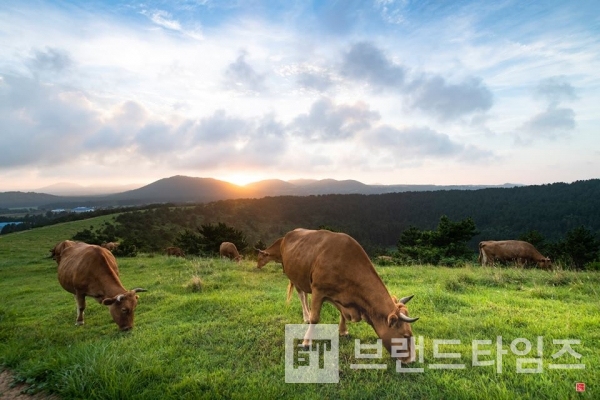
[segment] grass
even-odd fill
[[[423,343],[422,361],[409,366],[424,368],[424,373],[400,373],[384,349],[382,359],[355,359],[355,339],[373,345],[378,337],[367,323],[349,324],[351,339],[340,338],[339,384],[285,384],[285,325],[301,323],[301,307],[295,295],[290,304],[285,301],[287,280],[279,265],[271,264],[258,271],[249,260],[239,264],[221,259],[179,258],[149,255],[118,259],[124,287],[144,287],[149,291],[140,294],[133,332],[119,333],[106,308],[89,298],[85,326],[75,327],[75,301],[57,283],[55,262],[46,258],[53,244],[90,225],[98,225],[109,219],[105,217],[0,236],[0,367],[12,370],[21,381],[31,384],[33,389],[54,393],[63,398],[179,399],[216,398],[239,399],[320,398],[503,399],[526,398],[544,399],[599,398],[600,332],[599,297],[600,273],[480,268],[473,265],[455,269],[426,266],[376,266],[389,291],[399,296],[416,294],[409,306],[412,315],[421,317],[413,326],[415,337]],[[512,342],[520,352],[525,345],[521,339],[531,342],[532,352],[520,357],[541,360],[541,374],[516,373],[517,357],[509,348]],[[500,335],[503,343],[502,373],[496,373],[497,365],[473,366],[473,340],[489,340],[477,348],[491,353],[477,356],[480,361],[497,360],[496,340]],[[562,348],[552,340],[579,339],[571,348],[582,356],[579,361],[567,353],[556,360],[552,356]],[[322,323],[338,323],[337,311],[327,303],[322,310]],[[353,370],[349,364],[366,362],[386,365],[382,370]],[[584,370],[550,369],[549,364],[585,364]],[[434,352],[436,342],[440,353],[460,353],[460,359],[436,359]],[[464,369],[430,369],[431,364],[466,364]],[[538,359],[535,354],[538,337],[542,337],[543,353]],[[586,392],[575,391],[575,382],[586,382]],[[460,340],[460,344],[440,344],[444,340]]]

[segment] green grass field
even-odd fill
[[[475,266],[454,269],[426,266],[376,266],[390,292],[399,296],[416,294],[409,306],[412,315],[421,317],[413,326],[415,337],[423,343],[422,360],[408,366],[423,369],[421,373],[398,373],[395,362],[384,349],[382,358],[364,359],[355,358],[355,338],[363,344],[376,344],[377,335],[365,322],[349,324],[350,338],[339,338],[339,383],[285,383],[285,325],[302,323],[301,307],[296,295],[288,305],[285,299],[287,280],[279,264],[270,264],[258,271],[250,260],[240,264],[218,259],[194,258],[183,259],[147,254],[118,260],[124,287],[145,287],[149,292],[141,293],[133,331],[120,333],[105,307],[88,298],[85,326],[75,327],[75,303],[72,295],[63,290],[57,282],[55,262],[48,258],[50,247],[80,230],[110,220],[110,216],[48,227],[0,237],[0,368],[10,369],[20,380],[63,398],[108,399],[179,399],[212,398],[257,399],[301,398],[486,399],[563,399],[600,398],[600,299],[600,273],[482,268]],[[326,303],[321,322],[335,324],[338,320],[337,309]],[[354,370],[350,364],[382,364],[383,369]],[[541,368],[541,373],[517,373],[517,362],[525,369]],[[463,369],[435,369],[435,364],[464,365]],[[585,369],[552,369],[552,365],[583,365]],[[574,353],[564,352],[562,340],[579,340],[570,346]],[[498,336],[502,341],[501,374],[498,370]],[[489,340],[478,345],[479,355],[473,356],[473,340]],[[575,383],[585,383],[585,392],[576,392]],[[441,358],[445,353],[457,353],[460,358]],[[494,365],[473,366],[475,360]],[[529,353],[524,354],[528,340],[532,344]],[[543,346],[538,356],[538,339]]]

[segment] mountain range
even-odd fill
[[[162,179],[141,187],[112,194],[98,195],[64,195],[64,193],[76,193],[69,190],[70,185],[60,184],[43,188],[49,193],[37,192],[0,192],[0,208],[29,208],[36,207],[45,209],[73,207],[77,206],[104,207],[148,204],[153,203],[201,203],[227,199],[250,198],[260,198],[270,196],[302,196],[332,194],[379,194],[401,192],[448,190],[474,190],[493,187],[508,187],[523,186],[516,184],[492,185],[368,185],[355,180],[336,180],[332,179],[314,180],[309,179],[286,181],[275,179],[265,180],[242,186],[211,178],[201,178],[178,175]]]

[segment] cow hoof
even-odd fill
[[[80,322],[78,321],[74,324],[77,326],[85,325],[84,324],[84,322]]]
[[[344,332],[346,333],[340,333],[340,337],[343,337],[348,339],[349,338],[350,338],[349,332]]]

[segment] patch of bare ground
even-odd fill
[[[58,400],[58,397],[41,392],[33,394],[29,394],[25,393],[28,387],[26,384],[19,383],[15,385],[13,375],[8,371],[0,371],[0,400]]]

